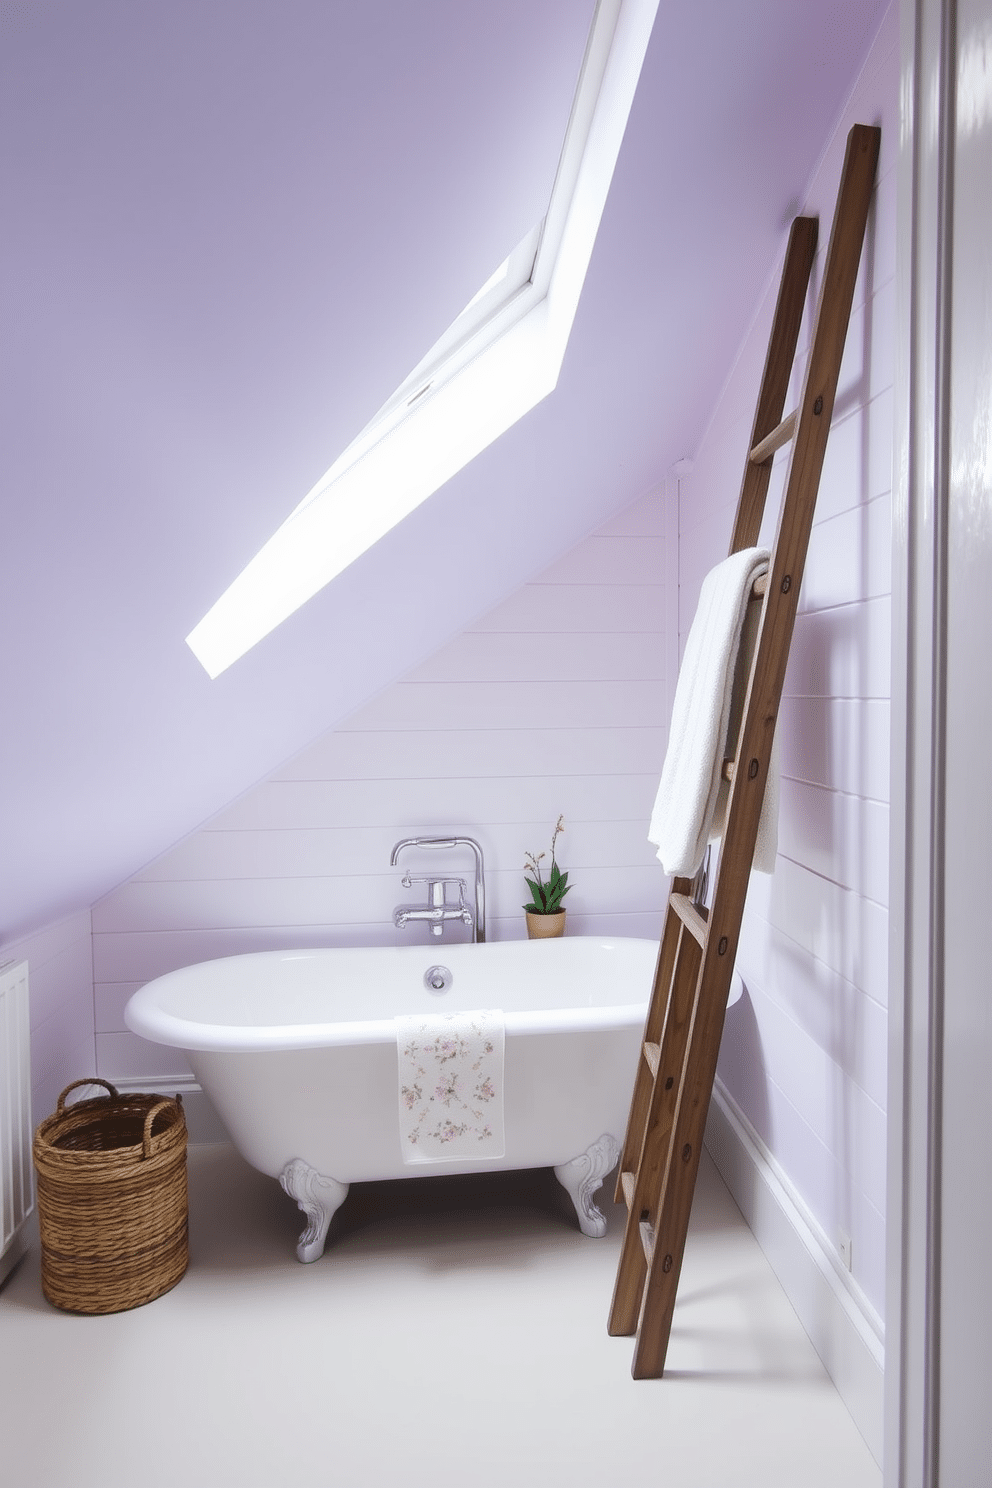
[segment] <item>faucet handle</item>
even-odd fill
[[[447,885],[457,885],[463,893],[466,887],[466,879],[455,877],[443,877],[436,875],[416,875],[406,872],[401,879],[402,887],[409,888],[416,884],[425,884],[431,886],[436,884]]]

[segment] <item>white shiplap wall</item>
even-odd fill
[[[54,1111],[58,1095],[69,1082],[96,1073],[91,928],[90,911],[86,910],[21,939],[0,944],[0,962],[27,960],[29,966],[32,1106],[35,1124]]]
[[[818,290],[848,128],[855,121],[882,123],[881,158],[801,597],[780,720],[783,767],[779,859],[774,877],[753,874],[738,962],[748,996],[729,1011],[719,1070],[726,1090],[780,1166],[838,1257],[841,1233],[852,1238],[853,1279],[869,1312],[884,1313],[884,1266],[890,643],[891,509],[895,280],[895,199],[898,140],[898,10],[892,7],[854,94],[816,172],[804,210],[820,217],[820,244],[813,285]],[[770,288],[735,364],[694,465],[680,487],[680,633],[685,638],[703,574],[725,553],[778,281]],[[768,507],[776,515],[788,454],[777,458]],[[762,541],[771,543],[775,525],[768,521]],[[808,345],[810,312],[800,345]]]
[[[392,925],[392,909],[423,891],[405,891],[389,861],[392,845],[404,835],[457,833],[477,837],[486,855],[489,939],[523,936],[523,853],[546,847],[559,812],[568,824],[558,844],[559,862],[574,875],[568,923],[575,932],[657,936],[665,881],[645,835],[667,737],[674,624],[666,628],[666,606],[675,596],[666,580],[665,501],[660,490],[641,499],[354,716],[93,908],[96,1038],[100,1072],[108,1076],[171,1076],[186,1073],[181,1056],[145,1043],[125,1030],[122,1009],[131,992],[152,976],[206,958],[267,947],[391,943],[428,937],[424,927],[398,932]],[[471,857],[434,853],[428,866],[469,876]]]

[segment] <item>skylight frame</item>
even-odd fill
[[[660,0],[597,0],[547,213],[527,235],[185,639],[213,679],[286,619],[547,395],[557,381],[658,6]]]

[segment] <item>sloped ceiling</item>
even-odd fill
[[[881,19],[882,0],[728,0],[662,5],[557,392],[229,672],[210,682],[182,638],[545,209],[591,12],[587,0],[35,0],[0,8],[0,155],[4,219],[2,461],[3,619],[0,940],[94,901],[378,691],[692,454],[824,141]]]

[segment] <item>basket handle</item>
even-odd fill
[[[175,1102],[167,1098],[159,1102],[149,1110],[145,1118],[143,1140],[143,1158],[147,1160],[151,1155],[152,1129],[155,1118],[160,1112],[174,1106]]]
[[[78,1087],[94,1085],[101,1085],[108,1091],[111,1098],[115,1099],[119,1098],[119,1090],[108,1081],[98,1077],[88,1077],[90,1078],[79,1079],[69,1084],[62,1092],[58,1099],[56,1114],[61,1114],[64,1108],[65,1099],[70,1092]]]

